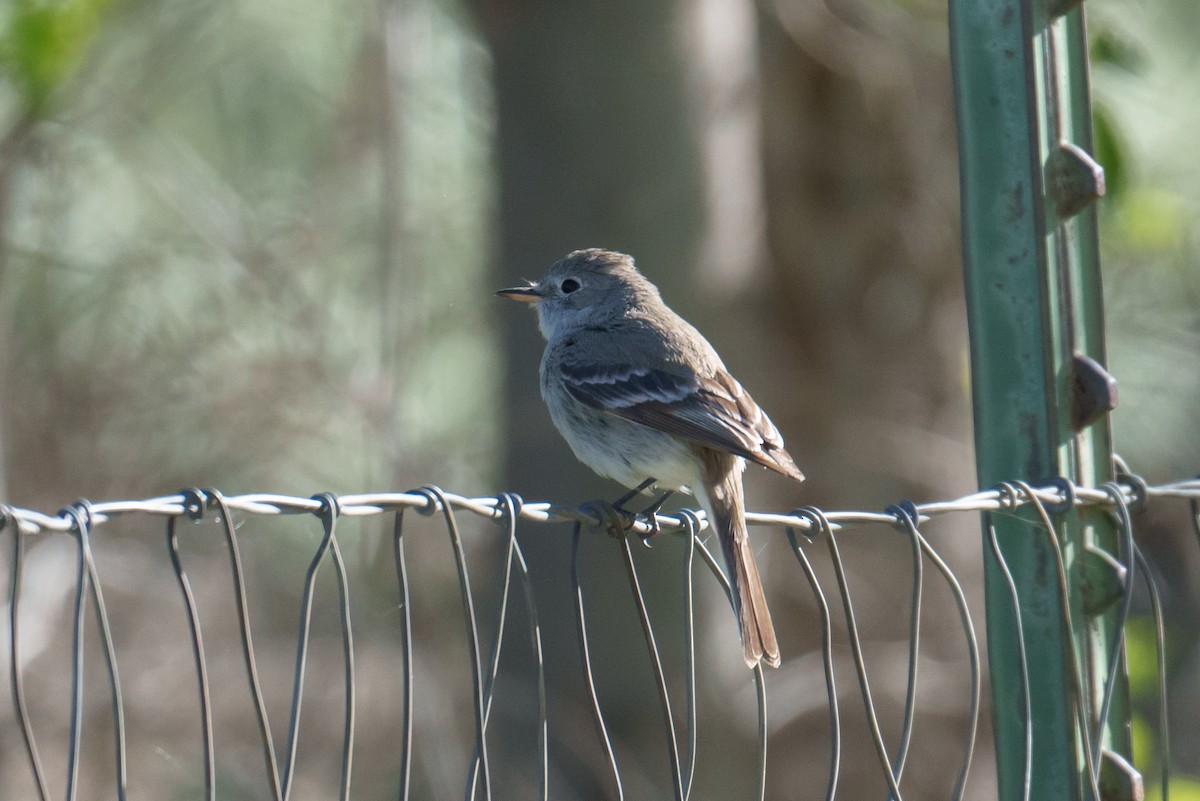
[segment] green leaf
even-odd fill
[[[1158,675],[1156,637],[1156,630],[1152,620],[1144,618],[1132,618],[1126,623],[1125,634],[1128,679],[1131,695],[1137,698],[1152,699],[1156,697],[1158,686]]]
[[[1123,198],[1120,206],[1121,212],[1113,221],[1116,233],[1122,237],[1130,249],[1144,254],[1177,252],[1183,247],[1191,222],[1185,199],[1176,193],[1165,189],[1140,188],[1136,191],[1131,191]]]
[[[54,93],[77,69],[97,32],[101,15],[110,0],[67,0],[60,2],[29,0],[18,0],[0,43],[0,60],[12,75],[30,113],[40,116],[45,112]]]
[[[1117,198],[1125,193],[1127,185],[1127,175],[1125,155],[1126,147],[1120,136],[1111,112],[1106,106],[1097,102],[1093,108],[1093,139],[1094,159],[1104,167],[1105,183],[1105,195],[1110,198]]]
[[[1131,73],[1139,73],[1145,64],[1145,58],[1142,52],[1132,43],[1118,34],[1112,26],[1091,30],[1089,37],[1089,53],[1092,63],[1098,65],[1110,65]]]
[[[1200,777],[1177,774],[1171,776],[1169,787],[1171,801],[1200,801]],[[1165,797],[1159,784],[1147,786],[1145,798],[1149,801]]]

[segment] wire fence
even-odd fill
[[[0,533],[10,535],[7,637],[12,702],[28,768],[40,799],[51,798],[50,786],[29,713],[21,651],[22,574],[28,538],[58,534],[72,536],[76,552],[73,614],[70,730],[66,746],[66,799],[76,798],[85,736],[83,717],[85,677],[84,643],[89,609],[94,616],[110,695],[117,798],[125,799],[128,791],[126,704],[103,585],[92,550],[92,537],[108,523],[128,515],[164,517],[169,554],[186,615],[200,709],[204,798],[217,798],[216,743],[209,661],[202,634],[200,610],[180,554],[177,523],[212,516],[221,527],[231,575],[244,677],[250,689],[270,797],[286,801],[294,789],[317,574],[329,562],[336,573],[343,702],[341,733],[339,798],[349,799],[354,762],[358,682],[347,570],[337,537],[341,519],[391,515],[396,587],[399,598],[403,719],[397,759],[400,799],[413,793],[414,653],[405,521],[407,511],[439,518],[453,547],[470,656],[473,752],[464,785],[465,798],[493,798],[489,728],[502,652],[514,634],[506,624],[514,582],[519,587],[537,689],[537,785],[540,799],[552,798],[546,684],[541,631],[529,568],[517,536],[519,522],[572,524],[571,578],[580,663],[614,798],[627,794],[595,680],[580,555],[584,531],[601,530],[616,536],[655,677],[674,798],[678,801],[691,797],[697,768],[697,689],[694,563],[697,556],[733,602],[728,581],[701,537],[704,514],[686,510],[649,519],[617,516],[609,505],[597,502],[577,507],[522,500],[519,496],[463,497],[429,486],[409,492],[303,497],[268,494],[226,496],[213,489],[189,489],[174,495],[136,501],[76,502],[56,515],[0,505]],[[825,799],[838,798],[845,736],[835,677],[834,608],[814,566],[814,548],[827,550],[873,750],[891,798],[900,801],[915,726],[925,565],[932,565],[955,599],[970,674],[968,697],[962,700],[969,723],[962,741],[952,798],[961,799],[966,791],[980,717],[982,671],[975,624],[959,580],[923,533],[922,526],[933,517],[955,514],[1011,514],[1022,508],[1030,511],[1029,535],[1047,538],[1053,547],[1062,623],[1075,631],[1056,517],[1078,507],[1102,507],[1114,516],[1123,538],[1118,560],[1125,576],[1119,610],[1122,627],[1129,616],[1135,577],[1148,588],[1157,656],[1159,766],[1164,793],[1170,781],[1164,629],[1159,591],[1135,538],[1131,512],[1172,497],[1190,502],[1190,526],[1200,541],[1200,478],[1153,485],[1123,470],[1115,482],[1084,488],[1061,478],[1034,485],[1017,481],[955,499],[916,504],[906,500],[879,512],[801,508],[787,514],[749,513],[750,524],[783,528],[812,593],[821,621],[821,655],[828,701],[829,753]],[[247,601],[247,580],[237,534],[238,520],[249,515],[316,515],[324,532],[304,579],[287,729],[279,752],[264,699]],[[879,722],[854,603],[838,541],[842,528],[876,524],[897,528],[910,541],[912,583],[903,718],[898,736],[889,743]],[[642,588],[630,537],[684,537],[685,665],[681,679],[667,676]],[[503,583],[495,608],[494,638],[485,645],[458,514],[467,513],[498,523],[504,533]],[[1115,678],[1094,697],[1085,690],[1084,668],[1075,662],[1069,688],[1093,797],[1099,798],[1101,747],[1096,721],[1106,719]],[[1009,576],[1025,720],[1025,799],[1030,797],[1030,764],[1038,744],[1030,722],[1029,669],[1022,646],[1020,597]],[[758,721],[757,798],[765,798],[768,765],[766,683],[761,667],[754,670]],[[994,533],[987,525],[990,557],[1009,575]],[[683,682],[683,709],[671,700],[678,681]],[[1115,665],[1123,653],[1121,641],[1113,643],[1109,660]]]

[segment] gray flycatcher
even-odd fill
[[[696,329],[665,305],[657,288],[636,269],[631,256],[601,249],[576,250],[554,264],[541,281],[498,291],[496,295],[534,304],[547,345],[540,366],[541,392],[554,423],[578,459],[598,473],[639,491],[656,484],[661,490],[695,493],[718,536],[730,574],[746,664],[780,666],[780,652],[745,523],[742,477],[746,458],[800,482],[804,477],[787,452],[777,428],[726,369],[716,351]]]

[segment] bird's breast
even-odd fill
[[[553,423],[578,459],[597,473],[629,487],[636,486],[648,478],[654,478],[659,488],[686,492],[696,481],[697,469],[690,445],[680,438],[590,407],[576,400],[544,365],[541,378],[541,390]]]

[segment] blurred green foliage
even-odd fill
[[[1200,19],[1197,5],[1189,0],[1164,0],[1135,7],[1102,0],[1088,5],[1093,62],[1097,154],[1106,171],[1108,193],[1101,203],[1101,237],[1111,369],[1120,384],[1121,398],[1113,419],[1116,448],[1145,474],[1158,480],[1194,474],[1200,461],[1200,265],[1200,238],[1196,234],[1200,213],[1200,163],[1193,156],[1196,131],[1200,126],[1200,63],[1195,56],[1193,36]]]
[[[401,489],[432,482],[458,488],[489,484],[499,436],[488,270],[493,198],[490,141],[493,125],[487,53],[457,7],[442,2],[378,3],[371,0],[127,0],[62,3],[24,1],[0,7],[0,448],[0,498],[28,508],[57,508],[73,498],[148,497],[196,485],[300,494]],[[131,775],[167,797],[194,797],[197,778],[186,750],[194,740],[194,693],[181,693],[171,662],[175,616],[160,539],[132,523],[110,527],[96,544],[112,615],[137,641],[120,643],[123,680],[156,709],[154,726],[131,724]],[[252,519],[241,527],[256,645],[271,708],[289,691],[300,581],[322,532],[316,519]],[[372,676],[395,676],[395,575],[381,521],[338,527],[353,581],[360,688],[370,698]],[[187,567],[205,608],[214,688],[235,684],[217,677],[240,653],[217,621],[229,591],[225,549],[210,522],[182,533]],[[247,798],[262,794],[260,761],[241,697],[222,725],[221,791]],[[417,638],[425,637],[457,586],[438,540],[410,552]],[[306,728],[321,737],[323,638],[336,626],[323,603],[335,593],[328,567],[320,578]],[[41,619],[25,618],[29,630],[55,631],[71,573],[54,573]],[[356,765],[356,793],[378,798],[394,779],[391,763]],[[333,774],[310,756],[295,794],[319,796]],[[30,670],[46,679],[29,691],[41,704],[65,697],[65,676],[53,670]],[[393,722],[364,703],[360,737],[385,737]],[[457,679],[457,661],[424,683],[435,698]],[[419,647],[423,655],[460,647],[457,629]],[[54,542],[31,545],[31,561],[52,558]],[[10,795],[33,795],[23,769]],[[59,662],[36,648],[24,657],[40,665]],[[453,730],[456,713],[443,710],[438,725]]]
[[[110,0],[14,0],[3,23],[3,31],[0,35],[0,62],[22,97],[24,107],[31,116],[39,116],[45,111],[53,94],[78,68],[91,45]]]
[[[1186,776],[1173,776],[1169,790],[1169,797],[1175,801],[1200,801],[1200,779]],[[1167,799],[1162,787],[1151,783],[1147,788],[1145,797],[1151,801],[1158,798]]]
[[[482,290],[492,193],[487,140],[491,127],[484,51],[461,19],[435,3],[383,7],[371,2],[23,2],[2,18],[9,94],[0,94],[0,119],[23,136],[2,182],[3,302],[10,325],[7,401],[10,449],[26,466],[9,489],[28,503],[44,493],[132,494],[173,489],[180,481],[307,490],[479,479],[490,463],[496,410],[485,400],[495,379]]]

